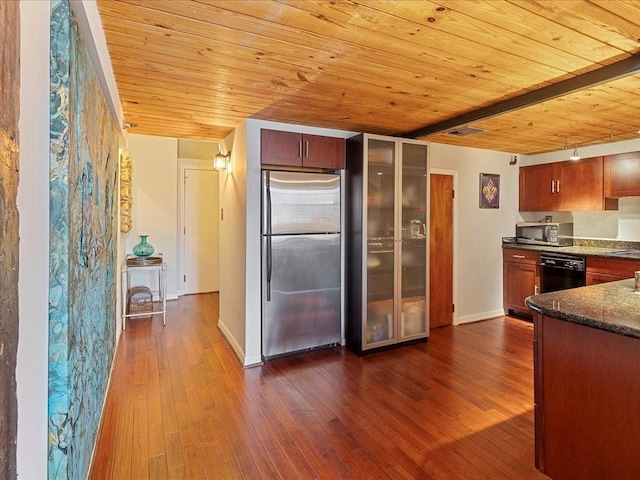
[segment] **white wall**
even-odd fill
[[[590,212],[569,212],[565,213],[551,212],[528,212],[523,214],[526,220],[535,220],[541,218],[547,213],[551,213],[556,221],[574,222],[574,237],[585,238],[640,242],[640,197],[628,197],[619,199],[619,207],[617,211]],[[640,151],[640,139],[629,140],[587,147],[579,147],[579,153],[584,158],[635,151]],[[570,149],[525,157],[524,163],[530,165],[567,160],[574,149]]]
[[[132,208],[132,229],[121,237],[126,246],[126,252],[131,254],[134,246],[139,243],[141,234],[148,235],[148,241],[154,248],[154,254],[162,253],[168,269],[167,278],[167,299],[177,299],[178,271],[177,230],[178,226],[177,205],[178,170],[177,163],[177,139],[170,138],[129,134],[128,139],[128,149],[131,155],[133,167],[132,184],[133,203]],[[157,282],[154,277],[140,277],[145,273],[131,274],[131,285],[148,284],[148,278],[153,278],[152,290],[157,291]]]
[[[246,300],[247,283],[251,284],[251,276],[247,274],[246,263],[247,197],[247,177],[246,122],[244,122],[223,142],[225,151],[231,150],[232,173],[220,172],[220,208],[224,215],[220,224],[220,273],[219,318],[218,326],[230,343],[241,363],[246,366],[260,361],[259,354],[255,358],[255,352],[246,350]],[[251,332],[250,337],[255,333]]]
[[[218,142],[208,142],[183,139],[178,139],[177,143],[178,153],[178,157],[182,159],[192,159],[205,160],[211,163],[213,159],[218,152]]]
[[[19,238],[19,339],[16,370],[18,411],[17,468],[19,479],[43,479],[47,477],[48,346],[49,240],[49,104],[49,25],[50,7],[49,2],[20,1],[20,26],[21,35],[20,48],[20,119],[19,123],[20,157],[20,176],[18,190],[18,208],[20,215]]]
[[[521,220],[518,211],[518,166],[509,165],[510,153],[501,152],[431,143],[429,160],[431,169],[445,169],[457,171],[457,188],[455,195],[456,222],[454,226],[454,301],[456,305],[455,323],[463,323],[502,315],[502,253],[501,240],[503,236],[513,236],[516,222]],[[479,209],[479,177],[480,173],[500,174],[500,209]]]

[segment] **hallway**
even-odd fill
[[[428,343],[360,358],[343,349],[326,349],[273,360],[263,366],[243,369],[217,328],[218,294],[184,296],[168,305],[167,326],[163,329],[160,319],[131,321],[121,338],[90,479],[279,479],[435,478],[440,479],[547,479],[533,468],[532,324],[505,317],[457,327],[445,327],[434,330]]]

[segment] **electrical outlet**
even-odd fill
[[[224,209],[221,208],[220,213],[220,220],[223,221],[224,219]]]

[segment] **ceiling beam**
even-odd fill
[[[399,134],[399,136],[407,138],[421,138],[432,134],[446,131],[471,124],[480,120],[484,120],[550,100],[638,73],[640,69],[640,56],[635,55],[628,58],[586,73],[553,84],[495,104],[440,122],[411,131]]]

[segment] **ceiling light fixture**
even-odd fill
[[[576,142],[573,154],[569,157],[570,159],[571,160],[576,161],[581,159],[581,157],[578,152],[578,145]]]

